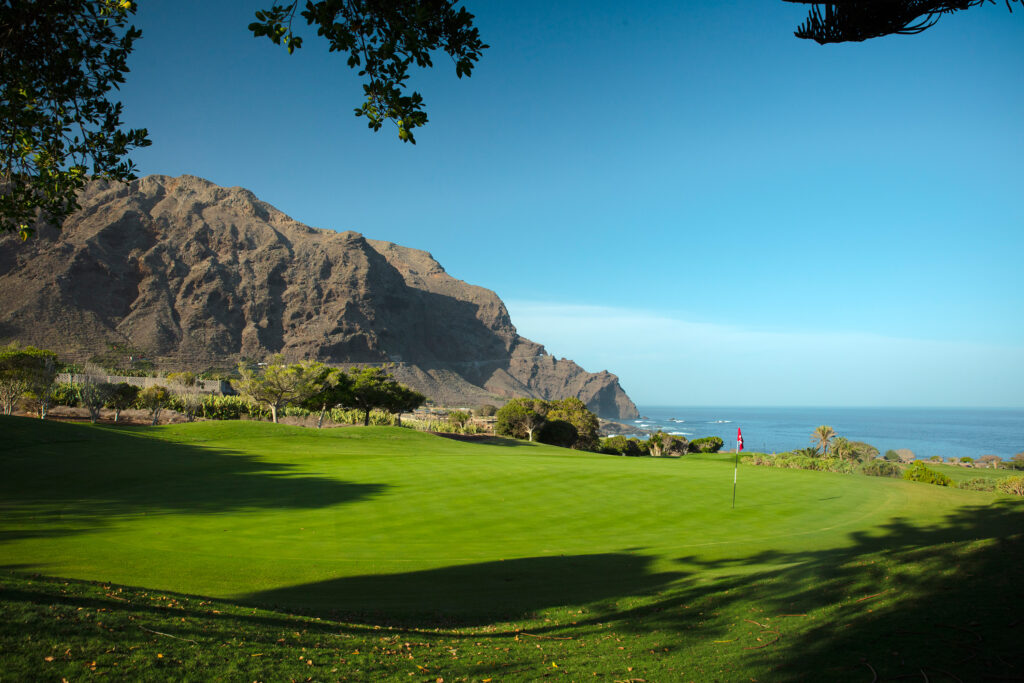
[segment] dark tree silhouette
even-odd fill
[[[841,0],[829,3],[814,2],[810,0],[785,0],[789,2],[812,5],[806,20],[795,31],[796,37],[814,40],[820,44],[853,41],[861,41],[893,34],[909,35],[919,33],[935,25],[941,16],[989,3],[995,4],[995,0]],[[1012,13],[1012,2],[1024,2],[1024,0],[1003,0]]]
[[[415,144],[413,129],[424,125],[428,121],[419,92],[404,95],[411,66],[426,68],[433,66],[432,54],[441,50],[453,60],[457,77],[469,76],[487,45],[480,40],[478,29],[473,25],[473,16],[464,8],[457,8],[457,0],[311,0],[299,11],[299,0],[293,0],[256,12],[256,20],[248,27],[256,37],[265,37],[292,52],[302,46],[304,40],[293,32],[293,23],[298,14],[328,42],[330,51],[348,53],[347,64],[364,78],[365,102],[355,110],[356,116],[366,117],[369,128],[378,131],[386,120],[397,125],[399,139]]]

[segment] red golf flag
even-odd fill
[[[743,439],[741,431],[741,428],[737,428],[737,450],[742,452],[743,448]]]

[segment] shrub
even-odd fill
[[[626,449],[622,454],[626,456],[637,457],[647,455],[649,451],[647,442],[634,437],[628,439]]]
[[[363,423],[364,419],[364,411],[349,409],[336,408],[329,411],[330,421],[340,424],[358,425]],[[372,409],[369,414],[369,422],[370,426],[385,426],[394,425],[395,421],[394,415],[388,412],[376,409]],[[440,427],[441,423],[437,421],[436,427],[428,431],[443,431]]]
[[[885,461],[892,462],[899,462],[900,458],[899,454],[895,450],[889,449],[891,450],[887,450],[883,457]]]
[[[70,382],[68,383],[59,383],[55,385],[53,392],[53,405],[59,405],[73,407],[77,405],[79,400],[80,385]]]
[[[960,459],[961,464],[973,465],[974,459],[968,456],[965,456]]]
[[[667,436],[665,444],[663,446],[663,455],[677,457],[682,456],[689,452],[689,442],[684,436],[671,434]]]
[[[497,412],[498,408],[491,404],[483,404],[474,411],[478,417],[493,417]]]
[[[565,420],[559,420],[558,419],[548,421],[541,427],[538,433],[537,440],[542,443],[568,448],[575,444],[578,437],[578,432],[575,426]]]
[[[495,434],[520,439],[526,439],[533,440],[537,432],[545,421],[549,406],[546,401],[526,398],[516,398],[511,400],[496,412]]]
[[[140,392],[140,387],[128,383],[121,382],[112,385],[110,393],[107,399],[106,406],[114,410],[114,421],[119,422],[120,413],[124,410],[130,408],[136,401]]]
[[[679,457],[689,452],[690,443],[683,437],[679,435],[668,434],[662,431],[658,431],[650,435],[648,439],[645,443],[647,453],[655,457]]]
[[[853,459],[860,462],[864,462],[871,461],[880,454],[877,448],[864,442],[849,442],[849,446]]]
[[[548,420],[564,420],[573,425],[577,431],[577,440],[571,445],[574,449],[590,451],[597,451],[599,447],[599,421],[596,415],[579,399],[575,397],[569,397],[556,401],[548,401],[548,412],[546,416]]]
[[[900,477],[902,471],[900,467],[896,464],[887,460],[881,459],[877,459],[865,464],[862,470],[863,474],[870,476],[889,477]]]
[[[689,448],[690,452],[709,453],[716,453],[721,449],[724,443],[720,437],[714,436],[695,439],[689,443]]]
[[[754,454],[743,456],[743,462],[754,465],[769,466],[792,469],[802,469],[847,474],[854,473],[857,469],[857,462],[839,457],[813,457],[806,454],[807,448],[792,452],[779,454],[774,456],[765,454]]]
[[[455,431],[460,431],[464,430],[466,425],[470,419],[470,414],[464,411],[456,410],[449,413],[448,420]]]
[[[184,371],[180,372],[172,372],[167,374],[165,378],[169,381],[174,382],[186,387],[192,387],[196,385],[197,376],[196,373],[189,371]]]
[[[261,407],[250,400],[238,395],[223,396],[211,395],[204,395],[202,400],[201,411],[204,418],[216,420],[239,420],[243,414],[255,417],[259,417],[262,413]]]
[[[824,457],[812,460],[811,469],[822,471],[837,473],[850,474],[856,471],[857,463],[838,457]]]
[[[1000,481],[997,486],[997,490],[1002,493],[1019,496],[1024,496],[1024,475],[1014,475],[1006,478]]]
[[[996,487],[996,482],[990,478],[974,478],[957,483],[957,487],[961,489],[979,491],[994,491]]]
[[[934,456],[930,456],[929,461],[932,462],[940,463],[943,461],[942,457],[937,455],[932,455]]]
[[[612,455],[625,455],[629,445],[627,438],[621,435],[617,435],[600,439],[600,448],[599,452]]]
[[[951,478],[944,474],[935,471],[927,467],[921,461],[917,461],[913,463],[914,464],[903,472],[902,478],[906,480],[943,486],[949,486],[954,483]]]
[[[663,453],[664,448],[668,435],[659,430],[649,436],[646,442],[648,453],[654,457],[660,457]]]
[[[113,394],[115,389],[115,385],[110,383],[95,381],[91,378],[82,384],[79,391],[79,399],[82,405],[88,410],[91,422],[96,423],[100,416],[100,412],[109,399]]]
[[[800,452],[784,453],[775,457],[774,462],[774,466],[783,468],[796,469],[814,469],[813,463],[815,459]]]
[[[225,382],[235,379],[239,379],[240,376],[235,368],[219,368],[209,367],[198,375],[198,379],[205,380],[215,380]]]
[[[163,386],[155,385],[144,389],[139,393],[138,400],[140,405],[149,411],[152,419],[152,424],[156,425],[161,411],[165,408],[170,400],[171,396],[170,392]]]

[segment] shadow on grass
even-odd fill
[[[384,484],[354,483],[296,473],[294,465],[270,462],[236,451],[163,441],[135,431],[96,430],[87,426],[33,421],[28,418],[0,418],[5,441],[0,445],[0,467],[5,475],[0,480],[0,541],[60,536],[92,530],[135,515],[171,513],[213,513],[251,508],[309,509],[362,500],[382,493]]]
[[[690,577],[712,572],[723,577],[705,585],[677,586],[670,596],[601,618],[614,619],[620,628],[638,633],[660,631],[682,634],[694,628],[694,609],[721,618],[702,617],[702,637],[742,652],[744,660],[770,668],[772,681],[871,681],[914,677],[930,681],[1024,680],[1024,623],[1024,506],[1016,501],[982,507],[960,508],[935,525],[922,525],[900,518],[872,533],[852,533],[846,547],[793,553],[770,551],[711,562],[692,556],[677,561]],[[748,574],[744,570],[749,566],[776,566],[784,568]]]
[[[534,446],[535,444],[529,442],[506,437],[502,437],[484,434],[471,435],[442,432],[430,432],[434,435],[452,440],[496,446],[509,447],[521,447]]]
[[[530,625],[531,632],[585,637],[614,629],[682,652],[698,646],[732,651],[727,655],[774,681],[873,681],[913,677],[933,681],[1024,680],[1024,613],[1024,505],[1017,503],[960,508],[933,526],[899,518],[873,533],[857,533],[835,540],[844,547],[796,552],[770,551],[713,561],[693,556],[677,558],[678,571],[654,573],[649,557],[630,553],[530,558],[389,575],[351,577],[248,595],[247,603],[302,608],[309,614],[355,623],[377,623],[416,628],[465,627],[504,621],[529,620],[539,612],[556,617],[551,624]],[[586,605],[587,615],[576,617],[576,610],[559,613],[559,608]],[[473,638],[503,637],[510,634],[489,630]]]
[[[650,558],[634,554],[608,553],[604,554],[534,557],[456,566],[398,574],[355,576],[261,592],[247,596],[246,602],[262,606],[301,608],[307,613],[323,617],[343,617],[345,621],[356,623],[387,623],[409,626],[460,627],[527,618],[543,608],[613,602],[621,595],[655,593],[681,577],[679,572],[650,572]]]

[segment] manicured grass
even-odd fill
[[[397,428],[311,430],[251,422],[204,423],[153,428],[90,427],[9,418],[0,420],[0,541],[7,575],[1,597],[12,619],[0,632],[4,671],[65,676],[106,655],[105,672],[136,678],[195,678],[201,664],[204,677],[435,680],[531,680],[543,675],[655,680],[871,680],[871,668],[890,678],[931,667],[930,680],[941,680],[940,669],[968,681],[978,672],[1007,676],[1024,668],[1014,634],[1019,617],[1024,506],[986,494],[877,478],[742,466],[736,510],[732,510],[732,458],[700,455],[671,460],[593,455],[513,441],[464,443]],[[32,574],[105,582],[98,584],[30,579]],[[297,661],[303,647],[318,652],[314,665]],[[113,637],[128,644],[98,653]]]
[[[938,472],[940,472],[948,476],[956,482],[979,478],[989,479],[997,481],[1007,477],[1024,474],[1024,471],[1007,469],[970,468],[924,461],[926,466]]]

